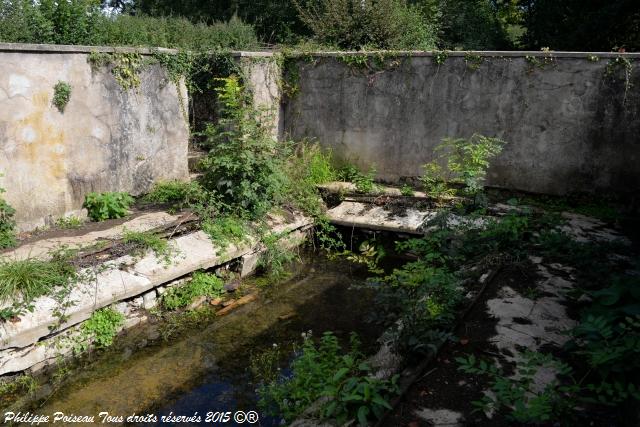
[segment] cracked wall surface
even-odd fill
[[[55,52],[53,48],[47,51],[0,51],[0,172],[5,175],[0,178],[0,186],[7,190],[3,196],[16,210],[16,217],[20,229],[27,230],[50,224],[58,217],[80,211],[87,192],[124,191],[136,195],[146,192],[159,180],[188,179],[187,158],[188,128],[181,111],[178,88],[169,81],[164,70],[158,64],[147,67],[140,74],[141,85],[138,89],[126,91],[121,88],[107,68],[92,69],[87,61],[88,53],[73,53]],[[70,101],[62,114],[52,103],[55,83],[65,81],[72,86]],[[183,101],[187,99],[186,88],[180,83]]]
[[[640,190],[640,56],[626,55],[634,65],[627,89],[622,67],[614,67],[611,74],[607,72],[610,57],[605,54],[597,61],[584,54],[553,53],[555,59],[545,66],[543,54],[530,53],[539,63],[525,57],[525,53],[511,54],[503,52],[487,53],[476,70],[465,61],[464,52],[453,53],[439,66],[430,53],[407,56],[388,56],[386,69],[365,69],[349,66],[335,54],[297,60],[299,92],[284,105],[284,129],[295,138],[312,137],[333,150],[334,155],[346,158],[364,168],[374,165],[380,178],[390,181],[421,175],[423,164],[432,160],[434,147],[445,137],[469,137],[475,132],[503,139],[510,142],[489,170],[488,184],[496,186],[542,193],[557,194],[598,190],[632,193]]]

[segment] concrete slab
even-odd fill
[[[71,291],[68,298],[73,304],[65,310],[66,321],[59,326],[59,317],[55,315],[58,304],[54,299],[48,296],[38,298],[33,304],[35,309],[20,317],[19,322],[0,322],[0,350],[11,350],[19,357],[21,351],[52,333],[51,329],[64,330],[89,318],[94,311],[117,302],[145,294],[151,290],[197,270],[210,268],[255,251],[258,239],[252,238],[246,245],[230,245],[223,250],[212,242],[204,232],[200,231],[174,238],[169,243],[175,250],[170,262],[159,258],[151,251],[140,259],[125,256],[92,269],[86,269],[81,272],[82,282],[77,284]],[[288,233],[310,225],[311,220],[300,215],[294,215],[286,219],[281,216],[273,216],[271,220],[274,232]],[[47,358],[47,353],[40,350],[28,350],[29,360]],[[5,367],[0,366],[0,375],[10,372],[18,361]],[[295,232],[286,242],[300,242],[301,234]],[[140,297],[140,305],[145,304],[144,298]]]
[[[74,236],[67,236],[44,239],[25,244],[13,250],[0,254],[0,259],[15,260],[22,260],[30,258],[46,259],[50,259],[52,252],[65,246],[71,249],[77,249],[89,247],[97,242],[101,240],[110,240],[122,238],[125,230],[143,232],[167,225],[179,219],[180,215],[172,215],[166,212],[151,212],[136,217],[119,225],[104,230],[89,232],[85,234]]]

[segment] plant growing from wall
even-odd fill
[[[211,298],[219,297],[224,294],[224,283],[220,278],[213,274],[202,272],[195,272],[192,276],[192,280],[181,286],[176,286],[169,289],[162,295],[161,303],[164,308],[170,310],[174,310],[185,307],[192,303],[197,297],[204,296]]]
[[[137,88],[141,85],[140,74],[145,65],[142,56],[138,53],[124,52],[112,53],[105,53],[91,52],[88,57],[88,62],[95,68],[108,66],[112,75],[124,91]]]
[[[72,89],[70,84],[66,82],[62,81],[58,81],[54,87],[54,94],[52,102],[56,106],[60,113],[63,113],[69,101],[70,101]]]
[[[485,60],[481,55],[476,54],[469,52],[465,54],[464,59],[465,63],[470,70],[477,71]]]
[[[448,58],[449,57],[449,53],[445,50],[446,51],[433,51],[433,61],[439,66],[444,64]]]
[[[2,188],[0,188],[0,249],[8,248],[13,246],[16,244],[15,229],[16,224],[14,219],[15,209],[5,201],[1,195],[6,191]]]
[[[103,308],[94,312],[89,319],[82,324],[80,328],[80,334],[77,339],[74,351],[78,353],[84,352],[92,345],[99,349],[107,348],[113,344],[113,341],[118,332],[119,328],[124,324],[125,318],[123,314],[111,308]]]
[[[86,195],[83,207],[88,210],[88,216],[94,221],[102,221],[110,219],[122,218],[128,214],[128,210],[134,200],[128,193],[120,192],[111,192],[99,193],[91,192]]]
[[[609,60],[605,69],[605,77],[611,80],[615,80],[620,79],[620,73],[622,73],[622,80],[624,83],[624,87],[623,106],[626,102],[627,94],[631,87],[631,78],[633,70],[633,66],[629,58],[619,56]]]

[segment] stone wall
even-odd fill
[[[640,185],[640,54],[611,54],[563,53],[519,52],[475,52],[472,57],[463,52],[450,52],[440,65],[436,62],[432,53],[398,53],[387,57],[382,68],[372,61],[369,67],[350,66],[339,54],[306,55],[287,68],[294,71],[298,93],[284,105],[284,130],[294,138],[311,137],[332,148],[335,155],[346,158],[365,168],[374,165],[380,178],[391,182],[421,174],[421,165],[433,159],[433,149],[445,137],[468,137],[475,133],[499,137],[509,143],[490,169],[488,180],[490,185],[534,192],[556,194],[590,191],[639,192]],[[619,56],[629,59],[634,65],[627,88],[624,67],[609,67],[609,60]]]
[[[22,231],[51,223],[56,217],[72,213],[79,214],[86,192],[125,191],[135,195],[146,192],[159,180],[188,179],[187,157],[188,131],[180,102],[186,106],[187,93],[183,83],[179,88],[168,80],[165,71],[158,65],[146,67],[140,75],[141,85],[138,89],[123,90],[107,68],[92,69],[87,58],[96,48],[32,45],[14,45],[0,44],[0,172],[5,175],[0,179],[0,187],[6,189],[5,198],[17,211],[16,217]],[[51,103],[57,81],[65,81],[72,86],[71,98],[63,114]],[[104,48],[97,50],[110,52],[115,49]]]

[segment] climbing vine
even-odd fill
[[[610,59],[605,69],[605,78],[612,80],[617,80],[622,72],[622,79],[624,83],[624,89],[623,106],[626,102],[627,94],[631,87],[631,78],[633,67],[630,59],[619,56],[614,58]]]
[[[478,70],[482,64],[485,60],[484,57],[474,53],[469,52],[465,54],[464,59],[465,63],[469,69],[473,70],[474,71]]]
[[[113,53],[95,52],[91,52],[88,58],[88,62],[95,68],[110,66],[111,73],[124,91],[138,88],[141,83],[139,75],[145,65],[141,54],[136,52],[117,52]]]
[[[439,66],[444,64],[447,59],[448,59],[449,55],[448,51],[444,50],[446,51],[433,51],[433,61]]]

